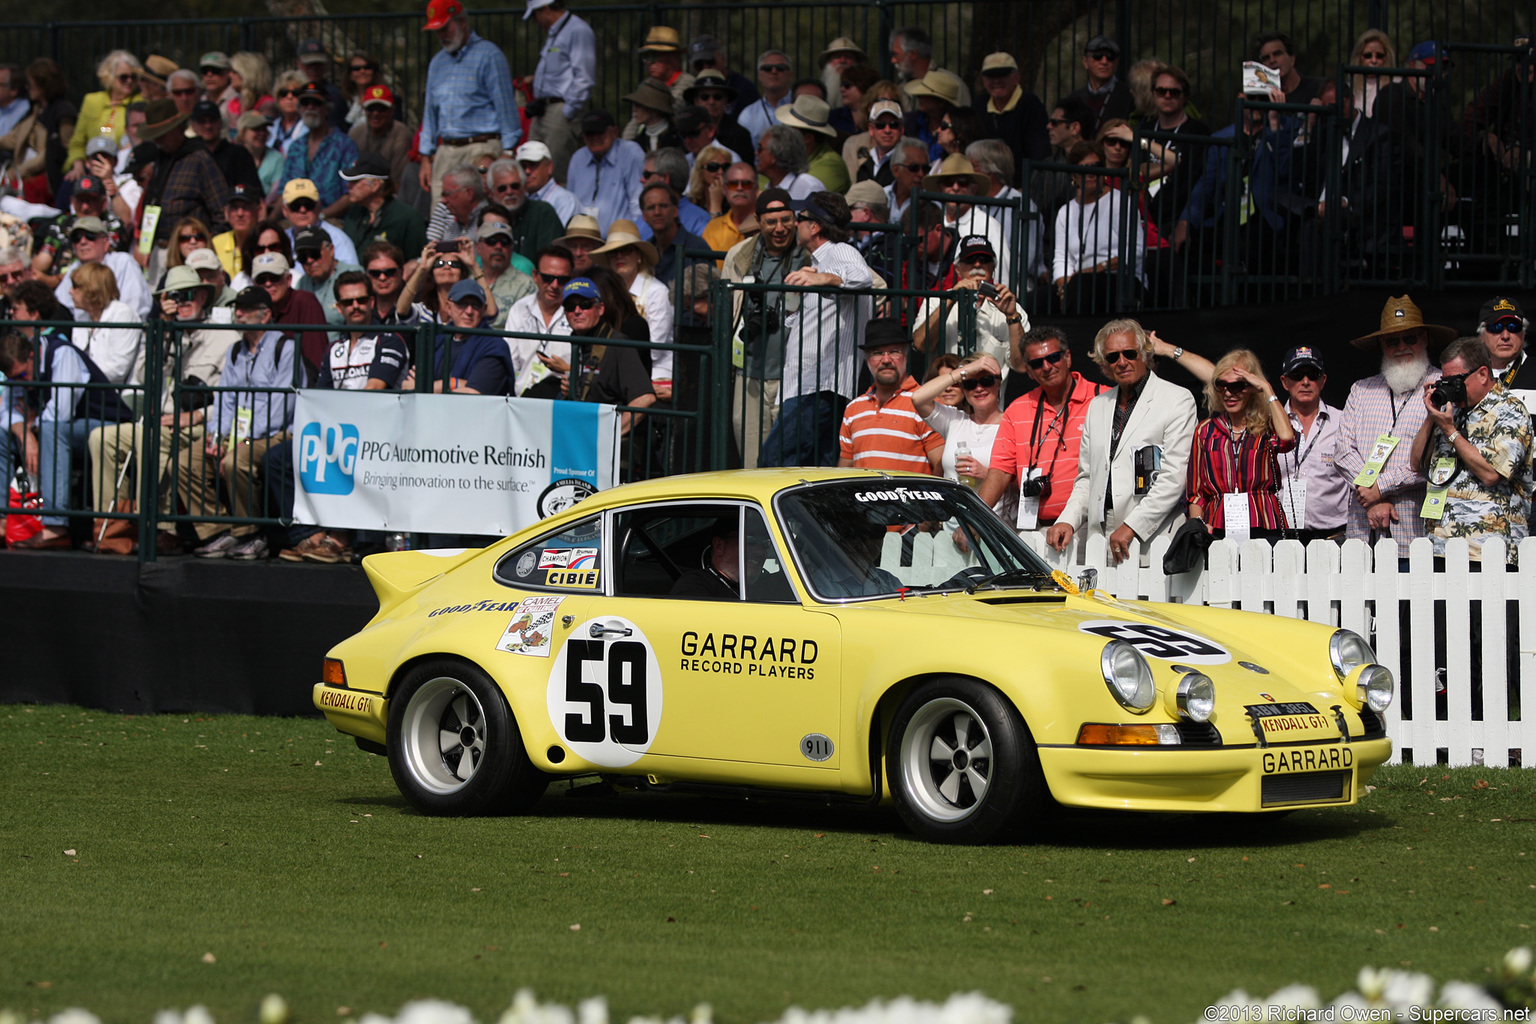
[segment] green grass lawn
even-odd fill
[[[554,789],[529,817],[488,820],[425,819],[403,804],[383,759],[362,753],[320,720],[120,716],[77,708],[0,706],[0,1006],[33,1018],[81,1005],[112,1021],[148,1023],[156,1009],[205,1003],[222,1024],[254,1021],[259,1000],[272,990],[286,995],[300,1024],[394,1010],[413,997],[452,999],[492,1022],[520,986],[565,1003],[605,994],[615,1021],[639,1013],[684,1014],[702,1000],[727,1024],[772,1020],[790,1005],[831,1008],[904,994],[935,1000],[974,989],[1012,1005],[1021,1021],[1197,1020],[1206,1005],[1239,986],[1260,995],[1297,980],[1316,985],[1326,999],[1353,986],[1360,965],[1412,967],[1444,980],[1482,981],[1507,948],[1531,942],[1536,913],[1531,770],[1395,767],[1356,808],[1297,812],[1279,821],[1107,815],[1062,817],[1036,844],[961,849],[913,842],[892,812],[636,794],[598,800]]]

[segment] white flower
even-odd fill
[[[1460,981],[1452,981],[1445,984],[1441,990],[1439,1005],[1447,1009],[1462,1011],[1499,1011],[1502,1005],[1489,995],[1482,986]]]
[[[1266,1007],[1287,1007],[1309,1009],[1315,1009],[1321,1005],[1320,998],[1316,990],[1310,986],[1299,984],[1293,984],[1277,991],[1270,996],[1266,1002]],[[1277,1017],[1272,1014],[1265,1014],[1264,1019],[1268,1020]]]
[[[376,1013],[367,1013],[359,1020],[358,1024],[395,1024],[391,1019]]]
[[[64,1010],[50,1018],[49,1024],[101,1024],[100,1018],[86,1010],[80,1008],[72,1007]]]
[[[1382,998],[1388,978],[1389,972],[1366,966],[1361,968],[1357,976],[1357,986],[1360,994],[1369,1005],[1379,1003]]]
[[[605,997],[597,996],[581,1001],[577,1007],[577,1019],[580,1024],[608,1024],[609,1018],[607,1003]]]
[[[259,1015],[260,1024],[286,1024],[290,1017],[290,1008],[282,996],[274,993],[265,997],[260,1004]]]
[[[1506,973],[1512,976],[1520,976],[1531,970],[1533,962],[1533,954],[1531,948],[1527,946],[1521,946],[1508,951],[1503,958],[1503,967]]]
[[[183,1024],[215,1024],[214,1018],[205,1006],[199,1004],[189,1008],[183,1016]]]
[[[402,1007],[396,1018],[396,1024],[474,1024],[473,1018],[468,1009],[459,1005],[439,1000],[429,1000],[411,1001]]]
[[[1383,1001],[1391,1008],[1405,1014],[1412,1008],[1417,1007],[1421,1008],[1430,1005],[1434,994],[1434,981],[1428,975],[1416,972],[1398,971],[1390,971],[1383,994]]]

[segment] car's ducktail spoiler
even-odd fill
[[[363,567],[377,595],[381,612],[389,609],[426,584],[481,553],[481,549],[432,549],[379,553],[363,559]]]

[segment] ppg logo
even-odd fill
[[[322,426],[319,422],[311,422],[304,427],[300,434],[298,467],[301,484],[306,492],[314,494],[346,495],[352,492],[354,485],[353,475],[356,464],[360,442],[359,430],[353,425]]]

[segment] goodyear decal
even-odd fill
[[[487,600],[482,600],[477,602],[434,609],[427,613],[427,617],[474,612],[509,612],[515,610],[517,602],[511,602]]]

